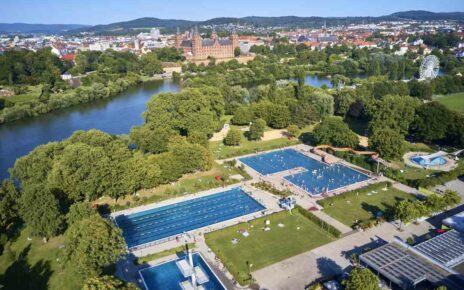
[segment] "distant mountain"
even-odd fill
[[[426,11],[418,10],[410,10],[412,11],[407,11],[394,13],[388,16],[395,18],[401,19],[420,20],[425,21],[440,20],[453,20],[464,21],[464,12],[442,12],[438,13]]]
[[[129,21],[121,22],[114,23],[105,25],[98,25],[90,27],[86,27],[72,30],[75,32],[93,32],[97,33],[102,32],[113,32],[133,30],[141,29],[145,29],[155,27],[169,28],[184,27],[189,27],[195,25],[197,22],[185,20],[165,19],[161,19],[149,17],[145,17]]]
[[[235,23],[254,25],[260,27],[269,27],[273,26],[288,27],[321,27],[324,23],[331,26],[386,21],[411,20],[425,21],[438,20],[451,20],[464,21],[464,12],[442,12],[438,13],[426,11],[419,11],[411,10],[378,17],[318,17],[314,16],[308,17],[287,16],[275,17],[266,17],[252,16],[240,18],[226,17],[215,18],[204,21],[193,21],[177,19],[163,19],[148,17],[127,21],[95,26],[58,24],[54,25],[14,23],[14,24],[0,24],[0,32],[46,33],[68,32],[69,33],[92,32],[98,34],[114,34],[137,33],[142,30],[147,30],[153,27],[163,28],[169,31],[175,31],[176,26],[182,29],[188,28],[198,25],[217,25]]]
[[[44,33],[46,34],[61,33],[76,29],[89,27],[91,27],[87,25],[73,24],[37,24],[15,23],[0,23],[0,33]]]

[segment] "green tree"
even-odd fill
[[[231,128],[224,139],[224,144],[228,146],[239,146],[241,142],[242,137],[242,133],[240,129],[235,128]]]
[[[247,135],[248,139],[251,140],[260,140],[262,137],[264,133],[266,126],[266,122],[262,119],[259,118],[259,119],[254,120],[250,126],[250,129]]]
[[[93,277],[89,278],[85,281],[82,289],[85,290],[136,290],[138,289],[134,284],[130,283],[126,283],[117,278],[113,276],[107,275],[103,275],[105,276]]]
[[[369,147],[378,152],[383,157],[390,160],[400,158],[403,154],[405,150],[404,136],[392,129],[384,127],[386,128],[376,128],[376,129],[369,138]]]
[[[453,114],[443,105],[437,102],[430,102],[422,105],[417,109],[416,117],[415,121],[411,126],[412,132],[416,134],[419,138],[429,142],[432,141],[437,141],[445,138],[448,130],[453,121]]]
[[[112,265],[122,258],[125,252],[125,246],[121,231],[117,228],[109,221],[98,216],[93,216],[79,221],[71,225],[65,233],[65,242],[64,253],[66,260],[70,263],[85,277],[97,276],[103,273],[106,268]]]
[[[18,216],[18,206],[17,201],[20,196],[13,183],[13,182],[5,180],[0,186],[0,233],[4,232],[8,227],[9,225],[13,223]]]
[[[98,212],[93,208],[89,202],[77,202],[79,203],[75,203],[70,206],[69,211],[66,215],[66,221],[68,225],[69,226],[83,219],[85,219],[93,216],[98,214]]]
[[[254,116],[253,112],[251,111],[250,107],[246,106],[242,106],[240,107],[239,107],[235,110],[234,115],[231,121],[233,123],[231,124],[240,125],[247,125],[253,120]]]
[[[453,207],[457,205],[461,202],[461,198],[459,194],[455,191],[451,190],[446,190],[442,198],[443,198],[443,202],[446,208],[448,208]]]
[[[426,200],[425,201],[425,205],[429,210],[432,213],[434,213],[442,211],[445,207],[444,199],[438,195],[437,194],[433,194],[433,195],[428,196]]]
[[[144,125],[139,127],[134,127],[131,131],[130,136],[132,141],[137,145],[140,150],[146,153],[161,153],[167,151],[167,147],[169,140],[175,133],[169,131],[165,128],[158,128],[151,129],[148,125]]]
[[[396,219],[400,220],[400,230],[402,226],[402,225],[410,222],[414,220],[419,215],[417,209],[413,201],[407,200],[402,200],[395,206],[394,213]]]
[[[29,227],[33,235],[43,237],[46,239],[55,236],[60,233],[63,228],[64,217],[60,211],[57,199],[55,197],[48,189],[37,185],[33,186],[28,186],[23,192],[20,199],[20,213],[21,217]]]
[[[350,273],[348,279],[344,281],[345,289],[348,290],[375,290],[379,289],[380,290],[378,277],[368,269],[360,267],[355,267]]]
[[[161,74],[163,71],[163,69],[160,61],[159,61],[155,52],[151,52],[143,55],[142,56],[140,60],[142,72],[147,75],[152,76],[155,74]]]
[[[240,56],[241,52],[240,47],[235,47],[234,50],[234,56],[236,57]]]
[[[287,127],[287,132],[289,136],[293,138],[298,137],[300,130],[298,126],[293,124]]]
[[[342,119],[338,117],[332,117],[326,119],[321,123],[316,126],[313,132],[314,138],[317,144],[326,144],[338,147],[356,147],[359,142],[358,136],[352,131],[351,131],[346,123],[344,123]]]

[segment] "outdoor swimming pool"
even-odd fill
[[[251,197],[240,188],[234,188],[229,190],[210,195],[181,202],[128,215],[120,215],[115,218],[117,224],[122,230],[128,248],[132,248],[136,246],[148,243],[165,238],[181,234],[185,232],[263,210],[266,208]]]
[[[283,178],[313,195],[318,195],[324,192],[333,190],[359,182],[370,179],[367,175],[343,165],[337,164],[329,165],[309,157],[293,149],[285,149],[276,151],[239,159],[240,161],[263,175],[272,174],[296,168],[304,168],[306,171],[288,175]]]
[[[186,258],[184,257],[179,258],[179,259],[148,268],[144,269],[139,272],[143,279],[147,290],[167,289],[172,290],[182,290],[180,283],[188,280],[190,278],[185,278],[175,262],[179,261]],[[206,275],[209,281],[200,285],[206,290],[225,290],[225,287],[220,282],[200,255],[196,253],[192,256],[194,267],[200,267]]]
[[[434,166],[445,165],[447,162],[447,160],[440,156],[430,159],[423,158],[422,156],[415,156],[410,159],[410,160],[415,163],[422,166]]]

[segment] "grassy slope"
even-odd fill
[[[37,238],[33,238],[32,241],[28,241],[28,228],[21,231],[19,236],[10,243],[11,247],[11,251],[5,250],[2,256],[0,256],[0,284],[5,285],[6,289],[49,289],[53,290],[70,289],[68,290],[81,289],[82,281],[79,275],[69,266],[65,267],[58,261],[60,255],[59,248],[63,243],[63,237],[61,236],[51,239],[47,243],[43,243],[42,239]],[[11,256],[14,256],[16,261],[14,263]]]
[[[375,184],[356,191],[354,192],[359,192],[359,195],[346,196],[348,194],[343,194],[334,198],[327,198],[320,202],[324,207],[324,212],[348,226],[352,226],[355,222],[355,220],[367,220],[371,218],[375,218],[376,213],[380,211],[383,213],[388,212],[399,200],[406,199],[414,199],[414,196],[391,187],[386,191],[381,190],[386,186],[383,182],[382,184]],[[379,193],[368,195],[367,193],[372,191],[375,191]]]
[[[435,99],[439,102],[444,105],[448,108],[453,111],[459,112],[464,114],[464,92],[460,92],[462,93],[457,93],[443,96],[439,96]]]
[[[244,223],[211,233],[206,236],[206,241],[208,245],[217,255],[241,285],[248,284],[248,272],[247,261],[253,264],[252,271],[256,270],[330,242],[335,239],[330,236],[318,226],[295,211],[292,216],[287,212],[283,212],[251,221],[248,225],[253,225],[253,229],[249,227]],[[271,231],[263,231],[264,223],[267,218],[271,221],[270,227]],[[250,237],[246,237],[236,232],[240,229],[248,229]],[[234,245],[231,241],[237,237],[240,241]],[[281,228],[276,225],[282,223],[286,226]],[[296,227],[300,227],[299,231]]]
[[[23,94],[16,95],[8,98],[8,100],[16,104],[26,103],[32,100],[37,100],[41,93],[41,90],[42,86],[41,85],[38,85],[34,86],[28,86],[27,88],[28,92]]]

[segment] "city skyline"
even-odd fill
[[[283,2],[274,0],[266,1],[250,1],[238,0],[231,3],[223,3],[211,0],[191,1],[156,2],[145,0],[137,0],[129,2],[121,0],[114,0],[109,2],[84,0],[79,1],[73,0],[63,3],[57,0],[32,1],[28,0],[7,0],[2,3],[3,8],[0,12],[0,22],[7,23],[75,24],[97,25],[130,20],[143,17],[154,17],[164,19],[204,20],[219,17],[272,16],[309,16],[332,17],[359,16],[378,16],[387,15],[395,12],[409,10],[425,10],[435,12],[455,12],[464,10],[464,2],[455,0],[433,1],[393,0],[382,0],[374,2],[365,0],[350,2],[340,0],[323,2],[296,0]]]

